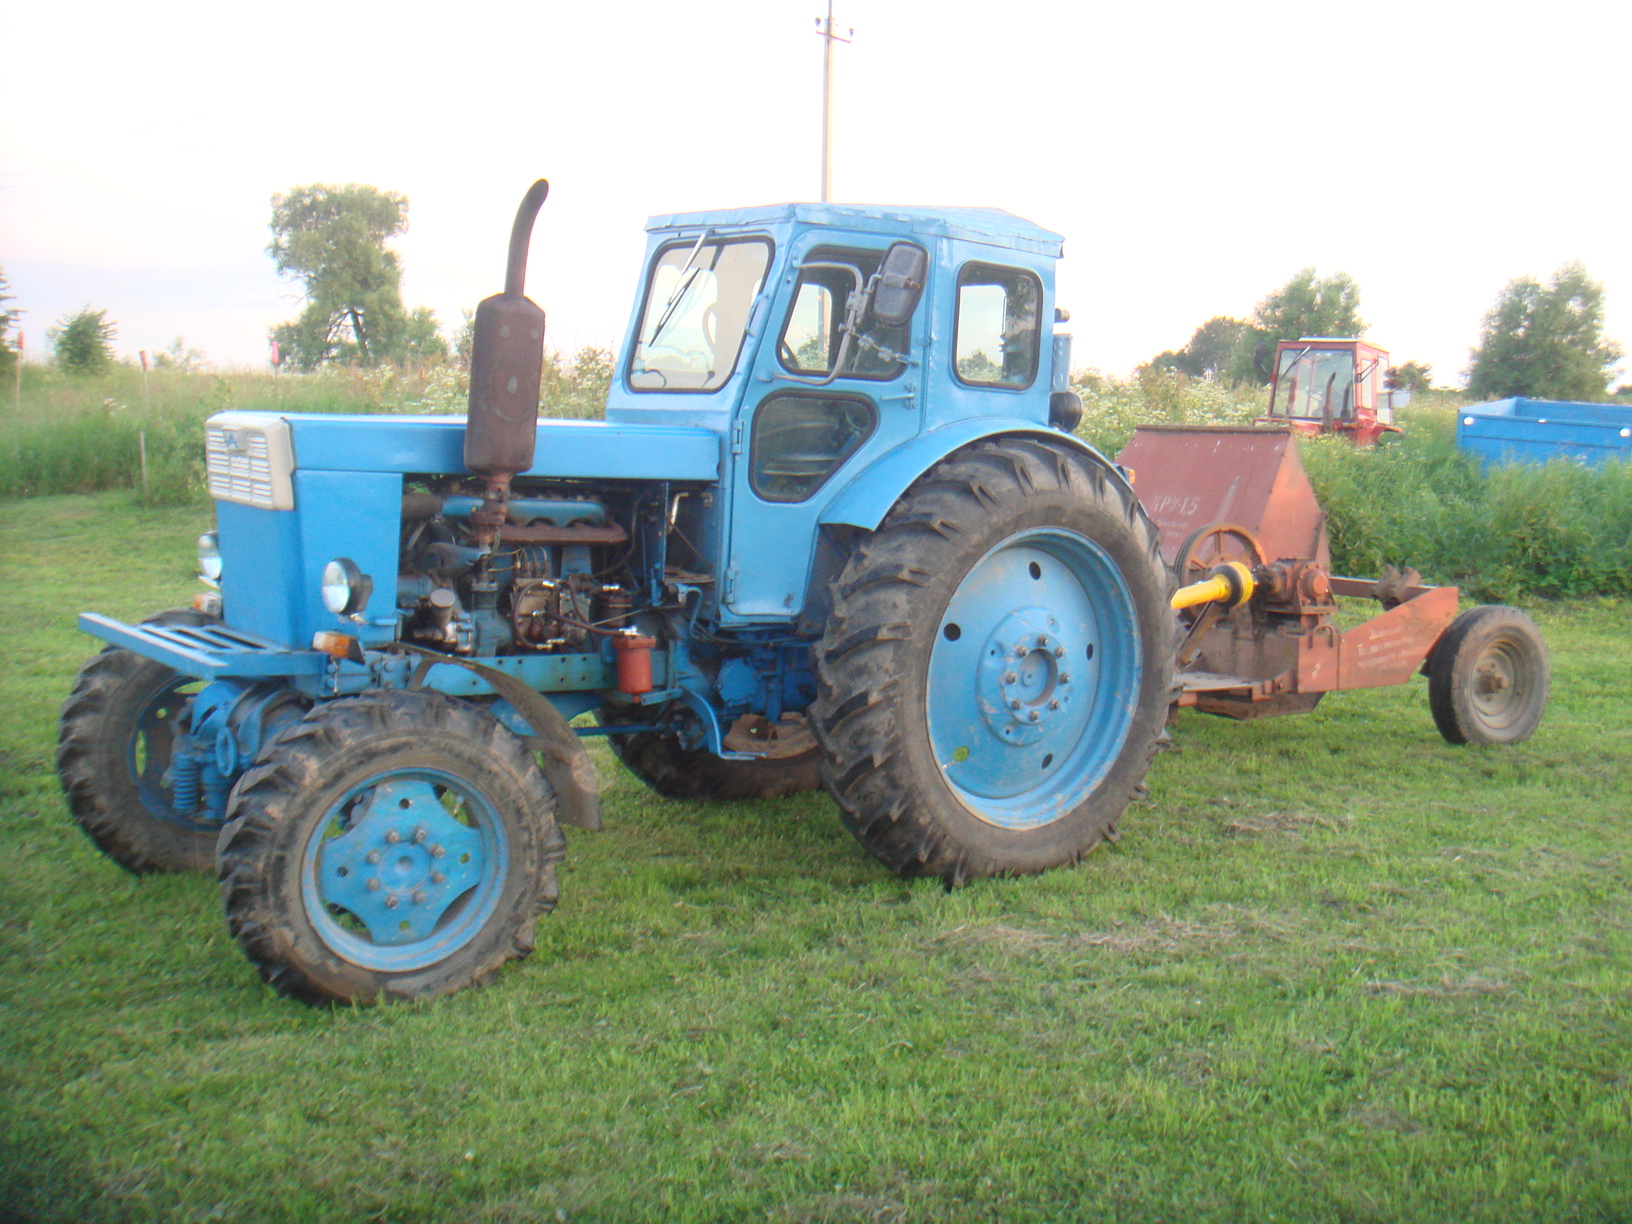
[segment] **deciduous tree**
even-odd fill
[[[410,314],[402,305],[400,260],[386,242],[407,230],[408,200],[401,194],[358,183],[337,186],[314,184],[272,197],[272,242],[267,249],[281,275],[300,280],[307,303],[298,320],[274,327],[272,335],[293,367],[308,370],[330,361],[354,361],[364,364],[446,355],[433,312],[423,307]]]
[[[1509,282],[1484,320],[1480,343],[1473,351],[1468,374],[1468,393],[1490,399],[1518,396],[1564,400],[1597,400],[1607,395],[1612,369],[1623,353],[1620,347],[1603,339],[1603,289],[1578,261],[1560,266],[1547,287],[1526,276]]]
[[[1308,336],[1357,337],[1363,334],[1366,326],[1359,316],[1359,289],[1353,278],[1343,271],[1321,279],[1313,267],[1306,267],[1257,305],[1251,324],[1243,331],[1227,370],[1230,380],[1268,382],[1277,341]]]
[[[1220,377],[1225,373],[1247,327],[1242,320],[1217,315],[1199,327],[1182,351],[1161,353],[1149,363],[1152,367],[1176,370],[1192,377]]]

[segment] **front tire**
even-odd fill
[[[821,786],[821,750],[801,724],[790,724],[785,732],[792,741],[772,755],[753,760],[729,760],[701,748],[688,749],[674,736],[650,731],[608,736],[609,746],[624,766],[658,796],[684,801],[725,802],[779,797],[817,789]]]
[[[199,684],[160,663],[124,649],[110,648],[92,657],[81,669],[61,712],[56,765],[71,816],[102,853],[135,875],[164,871],[209,871],[212,867],[220,822],[196,819],[175,810],[169,770],[176,736],[186,731],[191,689]]]
[[[433,693],[379,692],[322,705],[274,739],[235,790],[218,853],[218,873],[229,928],[261,975],[280,992],[314,1003],[428,999],[486,981],[505,962],[531,952],[536,915],[553,910],[557,899],[556,868],[565,848],[555,820],[555,795],[520,739],[476,707]]]
[[[1011,438],[974,444],[940,462],[906,492],[874,535],[858,549],[835,584],[833,615],[817,652],[820,694],[812,713],[825,754],[826,780],[853,835],[898,874],[939,876],[952,885],[971,877],[1032,873],[1076,861],[1115,832],[1116,821],[1138,794],[1160,740],[1174,688],[1175,621],[1168,603],[1173,581],[1159,554],[1159,536],[1128,488],[1087,455],[1037,439]]]

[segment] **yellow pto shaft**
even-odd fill
[[[1232,561],[1216,566],[1208,578],[1181,588],[1172,596],[1171,605],[1174,611],[1213,602],[1223,602],[1226,608],[1233,608],[1249,600],[1255,588],[1252,572],[1244,563]]]

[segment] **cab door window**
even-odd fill
[[[816,248],[804,259],[790,309],[777,345],[778,360],[785,370],[795,375],[825,377],[836,373],[840,376],[884,381],[896,377],[904,367],[910,339],[910,322],[888,326],[865,314],[860,321],[843,370],[834,371],[840,356],[843,329],[854,295],[862,291],[879,268],[885,252],[837,248]]]
[[[871,402],[860,397],[802,391],[776,394],[761,403],[755,414],[751,439],[749,473],[751,486],[763,500],[775,502],[798,502],[809,498],[865,442],[877,426],[877,410]]]

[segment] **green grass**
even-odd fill
[[[1250,725],[1184,715],[1121,839],[1073,870],[946,891],[889,877],[846,836],[825,797],[699,808],[655,799],[602,757],[607,832],[572,834],[561,909],[540,924],[538,950],[489,987],[423,1006],[316,1012],[265,989],[226,933],[212,881],[191,877],[132,879],[96,854],[68,821],[51,770],[55,711],[92,644],[72,629],[81,608],[130,618],[187,600],[202,508],[147,508],[118,493],[0,502],[0,577],[9,593],[0,741],[0,1220],[453,1221],[1351,1220],[1608,1221],[1632,1218],[1632,862],[1632,722],[1625,710],[1628,605],[1610,601],[1533,609],[1554,653],[1554,705],[1534,740],[1516,749],[1449,748],[1433,731],[1422,685],[1332,696],[1312,715]]]

